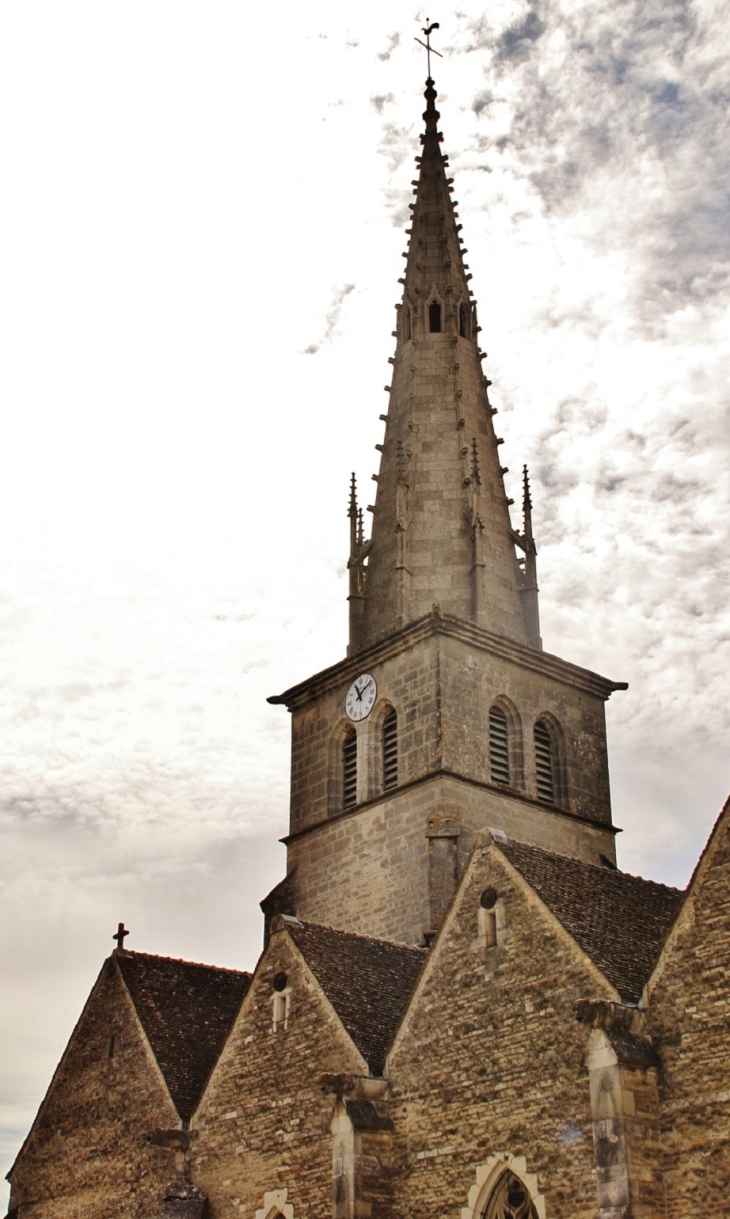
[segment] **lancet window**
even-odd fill
[[[556,752],[553,737],[545,721],[541,720],[534,725],[534,738],[538,799],[547,803],[555,803],[556,795]]]
[[[492,782],[506,785],[510,783],[509,746],[509,727],[506,715],[499,706],[493,706],[489,713],[489,740],[490,774]]]
[[[536,1208],[524,1183],[508,1169],[502,1174],[490,1196],[485,1208],[481,1213],[481,1219],[538,1219],[538,1214]]]
[[[428,305],[429,327],[430,333],[440,333],[442,329],[442,324],[441,319],[442,313],[441,304],[437,301],[433,301]]]
[[[343,811],[355,807],[357,800],[357,735],[354,729],[349,729],[344,737],[342,745],[342,805]]]
[[[382,780],[383,790],[389,790],[398,786],[398,731],[397,714],[395,709],[390,709],[383,720],[382,727]]]

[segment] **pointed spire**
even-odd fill
[[[479,346],[477,318],[452,195],[453,179],[447,177],[448,158],[443,155],[434,81],[426,80],[424,122],[407,251],[386,422],[370,541],[359,545],[356,536],[351,561],[358,569],[357,592],[351,571],[351,653],[427,614],[436,600],[444,612],[527,645],[533,637],[524,602],[525,576],[518,566],[497,440]],[[355,597],[363,612],[352,617]]]

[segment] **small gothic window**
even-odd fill
[[[508,722],[505,714],[499,707],[493,706],[489,713],[489,736],[490,770],[491,782],[509,785],[510,780],[509,757],[509,737]]]
[[[411,340],[412,336],[412,328],[411,311],[409,307],[405,307],[404,325],[405,329],[405,337],[406,341]]]
[[[357,798],[357,736],[354,729],[349,729],[343,741],[342,750],[342,810],[347,810],[355,807]]]
[[[461,337],[468,338],[469,336],[469,313],[467,305],[463,303],[459,307],[459,333]]]
[[[429,304],[428,310],[429,312],[429,330],[433,333],[440,333],[442,328],[441,323],[441,306],[439,302],[434,301]]]
[[[555,768],[554,743],[550,732],[545,722],[541,720],[534,725],[534,736],[537,782],[537,794],[539,799],[547,803],[555,803]]]
[[[387,790],[397,787],[398,781],[398,751],[397,728],[397,712],[392,708],[385,717],[382,727],[383,789]]]
[[[487,1203],[485,1208],[482,1212],[482,1219],[538,1219],[538,1214],[535,1206],[525,1185],[508,1169],[500,1178]]]

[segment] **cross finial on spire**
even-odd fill
[[[124,945],[124,939],[130,932],[124,927],[124,923],[120,922],[118,925],[118,930],[112,937],[117,943],[117,951],[121,953],[125,952]]]
[[[430,82],[431,76],[430,57],[432,53],[439,57],[443,57],[440,53],[430,46],[430,36],[433,30],[440,28],[438,21],[430,24],[430,18],[426,18],[427,25],[422,31],[426,37],[425,43],[420,39],[416,37],[415,40],[427,50],[427,75]]]

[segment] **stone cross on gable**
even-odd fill
[[[112,937],[117,943],[117,951],[124,953],[124,939],[130,932],[124,927],[124,923],[120,922],[116,933]]]

